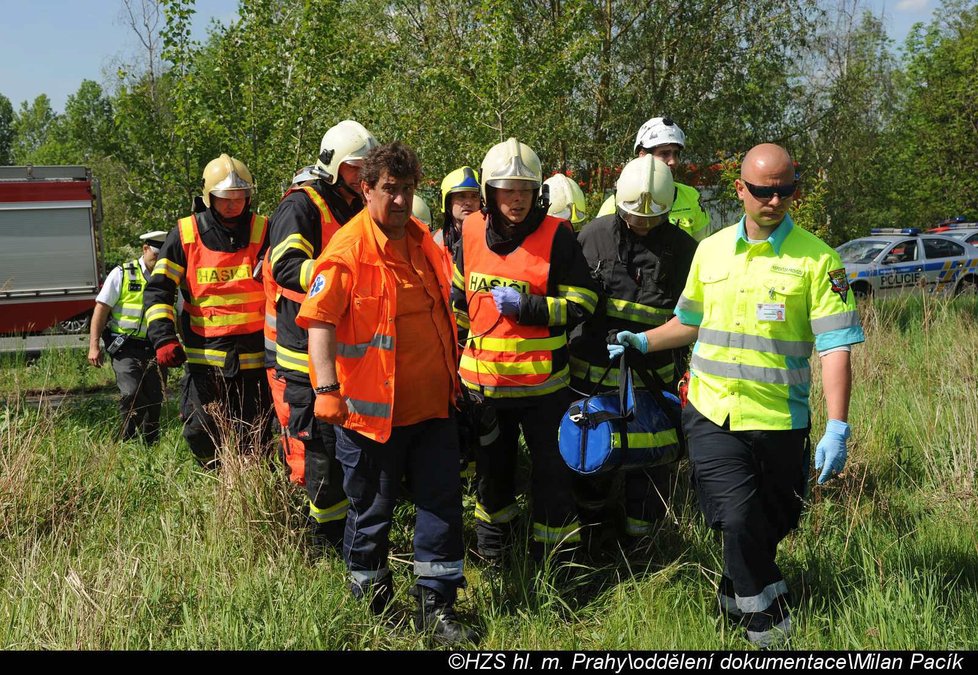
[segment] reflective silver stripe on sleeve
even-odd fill
[[[346,401],[351,412],[360,415],[381,418],[387,418],[391,417],[391,406],[386,404],[347,398]]]
[[[739,333],[704,328],[700,327],[697,341],[716,346],[745,349],[793,357],[809,357],[813,349],[813,342],[781,340]]]
[[[696,302],[691,300],[684,295],[682,295],[677,304],[677,309],[695,313],[703,313],[703,302]]]
[[[277,351],[277,345],[275,341],[265,337],[264,342],[265,349],[273,353]]]
[[[389,350],[393,349],[393,336],[375,334],[370,343],[363,343],[353,344],[337,342],[337,354],[346,358],[362,358],[370,347],[378,349]]]
[[[813,334],[817,335],[835,330],[852,327],[857,327],[861,325],[859,319],[858,312],[854,310],[847,312],[810,320],[811,327]]]
[[[779,385],[796,385],[805,384],[810,381],[810,367],[785,369],[730,363],[707,359],[694,353],[689,366],[692,370],[715,376]]]

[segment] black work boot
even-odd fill
[[[436,641],[443,646],[456,647],[467,643],[474,644],[478,641],[478,634],[470,628],[459,622],[454,610],[454,602],[448,600],[435,590],[425,586],[415,585],[408,593],[417,599],[417,612],[414,619],[415,630],[419,632],[430,633]]]
[[[477,521],[476,527],[478,554],[489,564],[495,567],[502,567],[507,551],[511,548],[514,537],[514,527],[512,522],[492,524],[481,521]]]
[[[352,595],[359,601],[368,600],[370,611],[376,616],[382,616],[394,602],[394,590],[392,576],[389,571],[384,575],[366,583],[351,581],[350,588]]]

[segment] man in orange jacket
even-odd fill
[[[457,336],[453,321],[443,255],[423,224],[411,215],[413,196],[421,172],[416,154],[406,145],[396,142],[370,150],[360,171],[360,187],[367,206],[335,235],[317,262],[317,274],[296,320],[309,331],[310,372],[316,393],[315,416],[337,427],[336,456],[343,468],[343,487],[350,501],[344,541],[344,556],[352,577],[352,591],[357,598],[368,598],[373,612],[382,613],[393,599],[393,585],[387,562],[391,522],[404,477],[417,507],[414,566],[419,579],[412,592],[419,602],[415,625],[418,631],[431,631],[440,642],[452,645],[473,641],[475,634],[456,620],[453,607],[458,587],[463,584],[462,507],[458,439],[453,405],[457,391]]]

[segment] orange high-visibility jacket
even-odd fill
[[[184,282],[190,292],[190,297],[185,306],[193,332],[205,337],[239,335],[261,331],[263,327],[264,293],[261,282],[252,277],[266,233],[267,218],[255,215],[251,218],[249,244],[238,251],[224,252],[208,249],[201,241],[196,217],[192,215],[177,222],[187,264]]]
[[[460,376],[465,386],[481,390],[489,397],[537,396],[554,391],[567,385],[553,373],[554,352],[566,347],[566,333],[552,336],[547,325],[520,325],[513,316],[503,316],[497,309],[491,292],[494,287],[508,286],[528,295],[547,295],[554,236],[565,221],[549,216],[513,251],[503,256],[486,246],[486,216],[477,212],[467,217],[463,225],[463,258],[465,262],[465,289],[470,323],[469,334],[460,364]]]
[[[394,392],[396,335],[395,320],[397,279],[384,260],[384,255],[375,236],[375,226],[364,208],[340,229],[317,261],[317,274],[328,267],[341,266],[351,275],[351,288],[357,290],[351,297],[348,309],[336,326],[336,370],[342,393],[351,413],[343,426],[383,444],[391,436]],[[436,275],[445,312],[451,317],[450,280],[446,273],[443,253],[427,233],[427,228],[412,216],[406,227],[422,233],[422,251]],[[448,370],[454,373],[458,359],[457,348],[449,355]],[[305,303],[315,303],[316,278]],[[455,322],[450,321],[453,330],[452,345],[458,344]],[[297,322],[307,328],[307,321],[301,312]],[[456,377],[452,395],[452,405],[458,393]]]

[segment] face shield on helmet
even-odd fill
[[[650,155],[645,155],[629,161],[622,171],[616,185],[615,203],[619,214],[632,228],[646,229],[659,224],[671,209],[674,200],[675,190],[671,172],[666,164]]]
[[[542,182],[542,172],[540,160],[535,152],[528,146],[512,138],[492,147],[485,156],[482,165],[482,194],[488,205],[487,187],[499,189],[534,190],[534,201]]]
[[[672,119],[665,117],[654,117],[645,122],[639,130],[636,136],[632,153],[637,153],[642,148],[649,150],[662,145],[675,144],[685,149],[685,134]]]
[[[202,195],[205,206],[211,207],[211,196],[232,199],[241,198],[250,199],[254,189],[252,174],[244,163],[224,153],[206,165],[202,177],[203,184]]]
[[[416,193],[413,198],[412,215],[424,224],[430,228],[432,220],[432,215],[429,208],[423,199]]]
[[[586,205],[585,195],[579,185],[565,174],[556,174],[543,182],[549,189],[549,199],[550,205],[547,213],[552,216],[570,221],[575,229],[579,229],[588,216],[585,211]]]
[[[314,169],[316,175],[330,185],[336,185],[340,179],[340,165],[345,163],[354,166],[360,166],[370,150],[378,145],[376,138],[358,122],[351,120],[344,120],[326,131],[322,139],[320,147],[320,153]]]

